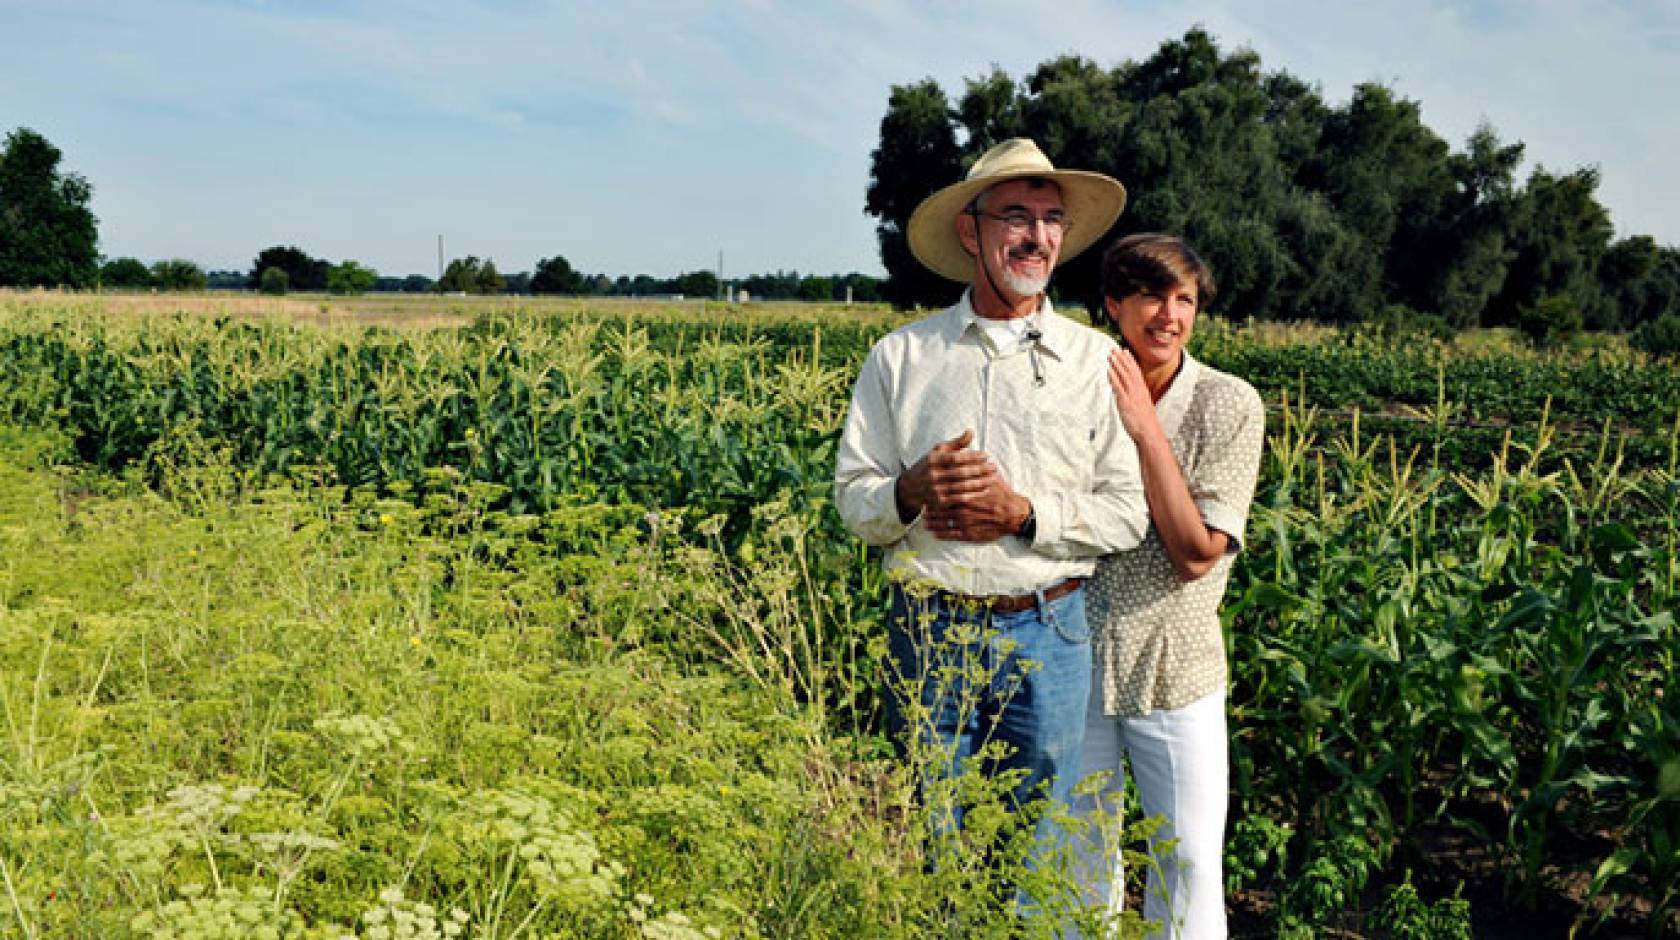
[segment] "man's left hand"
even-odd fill
[[[937,506],[930,505],[924,512],[922,522],[927,530],[942,541],[989,542],[1015,534],[1026,520],[1032,508],[1029,500],[1015,491],[998,471],[995,464],[991,464],[989,473],[978,479],[969,481],[963,492]]]

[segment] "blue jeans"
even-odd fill
[[[1092,671],[1092,659],[1083,588],[1018,613],[996,613],[950,600],[944,595],[913,597],[895,587],[888,635],[892,664],[898,673],[887,696],[891,726],[901,749],[908,747],[929,758],[930,767],[918,768],[928,782],[948,778],[971,767],[990,774],[1018,768],[1026,772],[1010,793],[1016,807],[1046,796],[1066,806],[1079,769]],[[1034,827],[1038,855],[1066,841],[1066,835],[1052,819],[1042,815]],[[1007,745],[1007,755],[974,765],[974,758],[992,740]],[[937,827],[961,828],[963,811],[959,802]]]

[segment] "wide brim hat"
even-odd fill
[[[1063,239],[1057,264],[1073,258],[1104,236],[1124,209],[1127,193],[1120,182],[1106,175],[1089,171],[1057,170],[1032,139],[1016,137],[993,146],[978,158],[962,181],[948,185],[923,200],[910,217],[907,238],[913,255],[927,268],[951,280],[967,283],[974,277],[974,256],[960,243],[955,220],[985,190],[1010,180],[1041,177],[1058,185],[1066,216],[1071,224]]]

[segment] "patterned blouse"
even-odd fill
[[[1218,610],[1241,539],[1255,487],[1264,439],[1264,406],[1257,392],[1246,381],[1198,363],[1186,353],[1182,368],[1156,406],[1157,415],[1205,523],[1231,537],[1228,551],[1205,576],[1187,583],[1179,580],[1153,523],[1139,548],[1102,557],[1086,594],[1095,643],[1095,662],[1100,676],[1105,714],[1116,716],[1144,716],[1154,710],[1180,708],[1223,688],[1227,677],[1225,650]]]

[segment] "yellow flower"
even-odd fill
[[[387,513],[379,515],[379,521],[381,525],[391,525],[394,521],[394,517]]]
[[[420,647],[422,644],[422,640],[420,636],[416,635],[412,635],[409,639],[410,645],[416,648]]]

